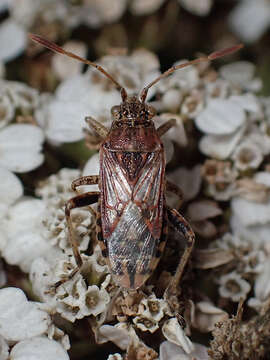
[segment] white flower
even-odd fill
[[[217,216],[222,214],[222,210],[221,210],[216,202],[208,200],[201,200],[199,201],[195,201],[188,205],[188,214],[189,218],[193,221],[202,221],[207,219],[216,217]]]
[[[231,215],[236,217],[243,225],[248,226],[260,224],[262,225],[270,222],[270,199],[265,203],[258,203],[247,200],[239,197],[235,197],[232,201],[231,206],[233,214]]]
[[[186,96],[181,106],[180,110],[181,114],[184,118],[186,117],[192,119],[200,114],[204,107],[204,93],[197,89],[193,89],[195,90],[191,91],[190,95]]]
[[[36,190],[36,194],[42,197],[47,204],[48,210],[43,216],[43,224],[47,231],[46,236],[52,245],[58,245],[67,254],[73,254],[71,245],[68,238],[68,231],[65,214],[65,205],[67,201],[77,195],[71,189],[71,185],[72,181],[80,177],[80,171],[73,169],[62,168],[57,174],[52,175],[48,178],[40,183],[38,188]],[[81,252],[87,250],[89,244],[90,238],[89,234],[93,220],[92,215],[88,208],[84,207],[85,208],[78,208],[71,211],[71,218],[78,240],[78,247]]]
[[[65,202],[61,196],[57,197],[55,194],[54,203],[52,200],[47,203],[51,211],[46,212],[43,217],[43,224],[47,231],[47,237],[52,245],[57,245],[67,254],[73,254],[72,250],[71,245],[68,238],[68,231],[66,219],[65,214]],[[87,208],[79,208],[75,209],[71,212],[71,218],[73,225],[76,230],[76,235],[78,239],[78,247],[81,252],[87,250],[90,240],[89,233],[92,222],[92,215]],[[71,198],[72,196],[68,197]]]
[[[153,293],[147,298],[143,298],[139,305],[138,315],[133,320],[136,327],[143,331],[149,331],[152,333],[159,329],[159,322],[165,314],[169,312],[168,306],[166,301],[162,299],[158,299]]]
[[[244,124],[246,118],[244,110],[235,102],[228,99],[213,99],[208,101],[206,108],[195,118],[195,123],[198,128],[205,133],[213,135],[226,135],[234,133],[240,126]]]
[[[102,255],[101,249],[100,249],[99,245],[96,245],[93,253],[90,257],[89,255],[88,261],[92,269],[92,273],[97,273],[96,276],[99,275],[98,277],[99,277],[103,276],[109,272],[108,266],[105,259]]]
[[[214,81],[208,82],[205,84],[206,99],[208,100],[210,98],[218,98],[223,99],[227,98],[230,90],[230,85],[227,81],[220,78],[218,78]]]
[[[44,140],[44,136],[42,130],[36,126],[25,124],[13,124],[15,125],[10,125],[0,131],[0,166],[4,167],[12,171],[21,173],[30,171],[36,168],[42,164],[44,157],[41,152],[42,148],[42,144]]]
[[[210,12],[212,5],[213,1],[211,0],[178,0],[181,5],[187,10],[191,12],[192,14],[201,16],[205,16]]]
[[[161,7],[161,6],[164,2],[164,0],[133,0],[130,6],[130,11],[135,15],[146,15],[154,12]]]
[[[9,207],[10,206],[18,200],[23,194],[23,187],[21,182],[18,177],[8,170],[0,167],[0,177],[1,181],[0,192],[0,219],[5,215]]]
[[[50,340],[45,337],[33,337],[33,338],[22,341],[16,344],[12,349],[10,353],[10,358],[13,360],[37,360],[35,359],[44,360],[69,360],[69,357],[67,353],[59,343],[53,340]]]
[[[67,15],[67,9],[65,3],[61,0],[56,2],[53,0],[9,0],[9,9],[11,17],[19,24],[23,25],[26,29],[30,29],[34,24],[37,19],[45,23],[50,23],[56,21],[56,20],[64,22]]]
[[[250,169],[257,169],[263,160],[263,155],[260,148],[255,143],[251,141],[248,138],[239,144],[232,155],[232,158],[237,169],[244,171]]]
[[[150,333],[154,333],[155,331],[159,329],[158,321],[157,321],[153,319],[146,318],[142,316],[135,316],[137,317],[133,318],[133,322],[136,326],[136,327],[142,331],[149,331]]]
[[[239,236],[243,236],[251,238],[254,244],[262,245],[266,247],[267,248],[269,242],[270,222],[264,223],[266,224],[261,224],[259,223],[255,225],[247,226],[240,221],[242,220],[238,218],[233,212],[230,221],[230,225],[232,229],[233,232]]]
[[[117,21],[121,17],[124,12],[126,8],[127,0],[115,0],[109,3],[105,0],[83,0],[81,5],[77,7],[77,13],[76,10],[76,6],[75,6],[69,10],[73,10],[74,16],[78,24],[82,23],[90,26],[95,28],[107,23],[111,23]]]
[[[62,168],[59,172],[50,176],[46,179],[39,183],[38,187],[36,189],[36,195],[42,197],[42,199],[48,202],[57,203],[60,199],[64,203],[76,194],[71,190],[71,182],[81,176],[80,170],[66,168]]]
[[[13,120],[14,120],[16,114],[22,115],[31,116],[34,110],[36,110],[40,103],[40,99],[38,91],[30,87],[25,84],[19,82],[11,81],[0,79],[0,128],[3,128]]]
[[[33,260],[40,255],[44,255],[51,250],[51,246],[46,240],[43,233],[44,229],[42,225],[44,214],[46,210],[46,204],[42,200],[32,199],[22,199],[21,201],[11,207],[8,212],[8,219],[5,226],[6,234],[6,242],[0,244],[2,252],[2,255],[9,264],[15,265],[19,265],[23,271],[29,272]]]
[[[231,154],[239,142],[243,135],[245,130],[245,125],[237,129],[234,133],[227,135],[209,135],[203,136],[199,143],[199,148],[202,153],[210,157],[217,159],[223,160],[228,158]]]
[[[208,332],[213,330],[217,322],[220,322],[225,320],[228,319],[228,314],[223,310],[215,306],[211,303],[207,301],[201,301],[195,304],[195,306],[193,305],[191,322],[192,320],[192,326],[198,329],[199,331],[204,332]]]
[[[232,91],[235,87],[239,92],[239,88],[243,90],[257,91],[261,89],[262,85],[262,79],[254,78],[255,70],[256,70],[255,65],[250,62],[244,61],[239,61],[233,63],[227,64],[221,67],[219,71],[220,75],[232,85]]]
[[[236,103],[246,111],[252,116],[252,120],[262,120],[263,118],[262,106],[261,106],[259,98],[254,95],[253,93],[249,92],[250,93],[246,93],[239,95],[232,95],[229,99]]]
[[[150,319],[151,320],[160,321],[167,312],[168,314],[168,306],[166,301],[162,299],[158,299],[154,294],[152,294],[146,298],[142,299],[139,305],[139,314],[146,318]]]
[[[183,167],[180,167],[175,170],[174,171],[169,173],[167,177],[171,181],[181,188],[184,198],[185,201],[188,201],[196,197],[200,189],[202,180],[201,173],[201,169],[200,165],[195,165],[192,169],[188,169]]]
[[[65,259],[64,255],[59,252],[54,247],[49,256],[43,258],[41,253],[38,258],[34,259],[31,265],[30,274],[30,279],[32,286],[33,291],[36,296],[47,306],[48,310],[54,313],[58,305],[57,298],[55,294],[50,292],[51,288],[59,279],[56,269],[56,263],[63,263]]]
[[[52,323],[49,327],[47,334],[49,339],[54,340],[60,343],[65,350],[69,350],[70,348],[70,343],[68,335],[64,333],[64,331],[58,328],[53,324]],[[46,308],[46,305],[45,306]]]
[[[194,352],[194,346],[190,340],[186,335],[184,331],[180,325],[177,319],[178,318],[171,318],[165,322],[162,328],[162,332],[166,339],[175,344],[183,348],[184,352],[188,354],[192,353],[193,350]]]
[[[123,360],[123,357],[118,353],[114,353],[116,354],[112,354],[108,356],[107,360]]]
[[[64,283],[61,287],[57,289],[57,312],[61,314],[62,317],[72,322],[73,322],[77,319],[82,319],[85,315],[80,311],[85,305],[85,301],[86,285],[80,273],[78,277],[77,275],[75,280],[74,277],[70,282]]]
[[[95,285],[91,285],[93,286],[89,286],[85,294],[85,305],[83,309],[82,308],[82,313],[86,316],[92,315],[96,316],[105,311],[109,302],[110,302],[110,297],[106,290],[102,288],[100,289]]]
[[[36,89],[32,88],[25,84],[20,82],[4,80],[0,80],[1,90],[1,94],[8,95],[13,106],[17,110],[24,115],[31,115],[33,111],[39,106],[40,101],[40,97],[38,92]]]
[[[138,339],[136,334],[134,330],[131,326],[124,323],[120,324],[120,323],[113,326],[109,325],[102,325],[99,329],[97,333],[96,338],[97,343],[102,344],[107,342],[110,341],[117,345],[121,350],[126,350],[132,340],[133,336]]]
[[[180,105],[182,101],[182,96],[183,98],[181,91],[178,89],[171,88],[167,90],[169,91],[165,91],[162,97],[161,102],[162,102],[161,105],[162,109],[166,111],[177,112],[180,107]]]
[[[72,101],[60,101],[56,99],[48,103],[48,108],[43,110],[47,113],[48,117],[46,125],[45,130],[46,135],[49,141],[54,142],[60,143],[67,142],[73,142],[81,140],[84,136],[83,129],[85,122],[84,120],[87,115],[89,115],[89,107],[84,103],[80,102],[75,99]],[[73,88],[76,89],[76,81]]]
[[[47,330],[51,321],[50,317],[46,312],[39,309],[38,303],[28,301],[22,290],[17,288],[5,288],[0,290],[0,334],[9,342],[15,342],[31,338],[45,333]]]
[[[206,347],[202,345],[194,343],[194,350],[188,354],[184,352],[184,350],[180,347],[174,344],[169,341],[166,341],[161,344],[160,349],[160,360],[207,360],[209,359]]]
[[[56,306],[56,311],[61,314],[62,317],[72,322],[73,322],[77,319],[81,319],[86,316],[92,315],[96,316],[106,311],[108,305],[110,301],[110,296],[104,288],[93,285],[87,287],[84,279],[81,274],[78,274],[58,288],[56,294],[57,303]],[[82,272],[87,276],[87,271],[91,273],[91,268],[89,268],[85,258],[83,258],[84,264]],[[74,269],[70,266],[70,272]],[[57,270],[53,269],[55,275]],[[65,262],[61,261],[64,265]]]
[[[241,298],[245,299],[251,288],[250,284],[234,271],[230,273],[222,276],[221,276],[218,281],[220,285],[219,290],[220,295],[223,297],[228,298],[235,302],[238,302]]]
[[[0,28],[0,45],[1,43],[0,61],[6,62],[20,55],[24,50],[26,46],[27,41],[27,37],[25,32],[23,28],[12,20],[8,19],[1,23]]]
[[[270,3],[266,0],[242,0],[235,8],[230,15],[229,20],[229,24],[234,32],[244,41],[248,43],[253,43],[259,39],[267,29],[270,24]]]

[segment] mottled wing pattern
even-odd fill
[[[137,288],[141,286],[149,276],[151,272],[150,265],[151,261],[155,256],[158,244],[161,236],[163,213],[163,193],[164,159],[162,150],[149,153],[144,153],[140,162],[141,169],[133,180],[128,176],[128,172],[124,164],[119,160],[119,156],[115,152],[105,151],[102,155],[101,161],[102,167],[100,172],[103,188],[101,194],[101,209],[103,238],[107,248],[110,268],[113,274],[117,275],[117,279],[123,287],[132,288]]]

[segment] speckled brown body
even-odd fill
[[[100,150],[100,180],[99,184],[101,192],[100,199],[101,226],[98,237],[112,273],[119,284],[124,287],[134,289],[141,287],[152,272],[158,260],[157,256],[163,249],[165,242],[160,243],[163,228],[164,208],[164,189],[165,161],[163,145],[150,117],[147,105],[142,104],[136,97],[127,98],[127,102],[115,110],[116,118],[108,135],[102,144]]]
[[[164,191],[164,180],[165,164],[163,146],[156,133],[154,126],[149,129],[144,129],[143,124],[136,128],[123,128],[123,132],[120,137],[122,144],[122,151],[117,150],[109,134],[109,136],[102,146],[100,152],[100,207],[102,222],[102,240],[106,247],[106,254],[111,271],[117,282],[126,288],[140,288],[153,271],[153,264],[159,245],[163,225]]]

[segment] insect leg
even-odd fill
[[[159,127],[157,128],[157,132],[159,136],[160,137],[166,133],[169,129],[176,125],[176,121],[175,119],[171,119],[169,120]]]
[[[167,214],[169,220],[176,230],[184,235],[187,240],[187,244],[178,266],[175,274],[166,290],[167,294],[172,291],[174,292],[182,277],[184,269],[190,257],[192,250],[194,246],[195,239],[195,235],[191,227],[187,221],[174,209],[167,209]]]
[[[90,205],[98,201],[99,192],[88,192],[83,194],[78,195],[72,198],[66,203],[65,212],[69,236],[68,234],[69,241],[72,247],[73,253],[77,266],[69,275],[69,276],[60,280],[52,287],[54,290],[62,284],[70,279],[79,271],[82,266],[83,262],[79,251],[78,246],[74,232],[74,229],[72,223],[71,214],[71,210],[77,208],[85,206]]]
[[[180,208],[183,202],[183,193],[181,189],[175,184],[168,180],[166,180],[166,189],[167,191],[172,193],[176,195],[179,199],[178,201],[177,208],[178,209]]]
[[[98,184],[99,180],[99,175],[91,175],[87,176],[83,176],[79,178],[72,181],[71,187],[73,191],[76,191],[76,189],[78,186],[87,185],[93,185]]]
[[[94,130],[100,137],[104,139],[108,136],[109,130],[102,124],[93,118],[91,117],[86,117],[85,120],[86,122],[92,130]]]
[[[99,149],[100,145],[102,142],[107,136],[109,132],[109,130],[103,125],[93,118],[91,117],[86,117],[85,120],[89,127],[93,130],[95,134],[91,133],[88,129],[83,129],[86,134],[86,144],[89,149]]]

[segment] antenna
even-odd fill
[[[86,64],[94,67],[112,81],[120,92],[123,100],[126,98],[127,94],[125,89],[107,72],[104,68],[97,64],[81,57],[71,52],[65,50],[54,43],[46,39],[45,39],[38,35],[29,33],[29,36],[34,42],[38,43],[51,50],[57,53],[59,53],[75,59]]]
[[[149,88],[150,88],[157,83],[157,82],[166,77],[175,71],[182,68],[202,62],[211,61],[237,51],[243,47],[243,44],[239,44],[234,46],[217,51],[210,54],[211,55],[201,57],[187,62],[182,64],[176,65],[170,68],[159,76],[148,85],[144,87],[142,91],[141,90],[140,98],[142,102],[145,102]]]

